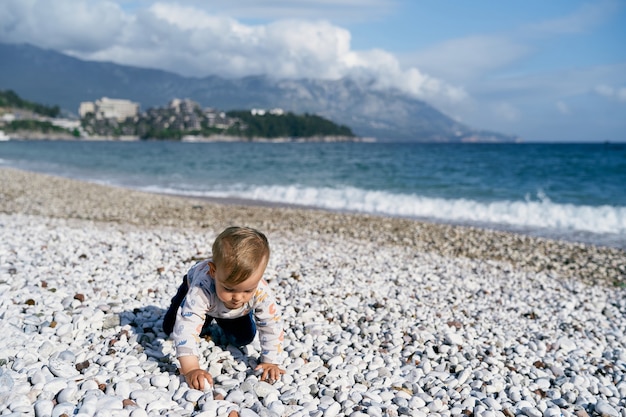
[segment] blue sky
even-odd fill
[[[542,0],[511,1],[479,0],[232,0],[226,1],[192,0],[165,1],[145,0],[1,0],[0,5],[0,42],[15,43],[26,42],[86,59],[162,69],[196,77],[215,74],[230,78],[261,73],[284,78],[314,78],[335,79],[347,76],[366,81],[375,88],[395,88],[431,104],[452,117],[472,127],[519,135],[526,141],[626,141],[626,0]]]

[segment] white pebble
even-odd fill
[[[151,385],[158,388],[162,388],[167,387],[170,383],[170,379],[168,375],[164,374],[158,374],[160,375],[155,375],[151,377],[150,381]]]
[[[51,417],[60,417],[63,415],[68,415],[70,416],[74,414],[75,406],[74,404],[70,403],[60,403],[56,405],[55,405],[52,411]]]
[[[52,400],[39,400],[34,403],[34,409],[36,417],[47,417],[51,416],[54,408],[55,404]]]
[[[79,391],[76,386],[73,386],[62,389],[57,395],[57,401],[60,403],[67,402],[72,403],[76,403],[79,398]]]
[[[278,390],[268,383],[263,381],[259,381],[254,387],[254,391],[258,397],[263,398],[271,394],[275,394],[277,397],[279,393]]]
[[[544,415],[541,411],[534,407],[522,407],[521,412],[525,415],[529,417],[541,417]]]
[[[243,408],[239,413],[240,417],[259,417],[259,415],[255,412],[252,410],[247,408]]]
[[[202,391],[193,389],[191,389],[186,392],[185,397],[186,400],[194,403],[198,401],[204,394]]]
[[[333,402],[324,410],[323,415],[325,417],[333,417],[337,416],[341,409],[341,405],[337,402]]]
[[[618,411],[606,401],[601,399],[596,403],[595,407],[595,411],[600,415],[603,417],[618,417],[619,415]]]

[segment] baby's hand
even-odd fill
[[[266,381],[272,383],[279,380],[281,375],[286,373],[284,369],[280,369],[278,365],[269,363],[261,363],[254,369],[257,370],[262,369],[262,373],[261,378],[262,381]]]
[[[202,369],[195,369],[190,371],[185,374],[185,378],[189,386],[194,389],[202,391],[210,387],[205,384],[207,381],[209,385],[213,385],[213,379],[210,373]]]

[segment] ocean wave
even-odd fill
[[[351,187],[339,188],[319,188],[299,186],[260,186],[252,187],[239,185],[228,188],[204,191],[149,187],[143,188],[147,191],[202,197],[233,198],[285,204],[301,205],[334,210],[405,217],[431,219],[447,222],[485,224],[495,224],[519,228],[548,229],[563,232],[586,232],[590,233],[626,235],[626,207],[604,206],[588,206],[556,203],[540,193],[538,200],[532,201],[529,197],[524,201],[500,201],[484,202],[467,199],[452,199],[436,198],[405,194],[398,194],[382,191],[371,191]]]

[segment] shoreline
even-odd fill
[[[374,143],[378,142],[376,138],[370,137],[329,135],[319,135],[307,137],[278,137],[274,138],[256,137],[245,137],[221,134],[217,134],[209,136],[201,136],[185,135],[180,140],[176,139],[159,139],[151,138],[143,139],[136,135],[108,136],[84,136],[76,137],[70,132],[58,132],[48,133],[36,131],[18,131],[9,133],[10,140],[19,141],[79,141],[92,142],[96,141],[117,142],[163,141],[170,141],[186,143],[219,143],[223,142],[232,143],[239,142],[262,143],[342,143],[346,142],[363,143]]]
[[[575,238],[567,234],[560,235],[556,233],[548,234],[539,229],[527,228],[520,226],[474,222],[467,222],[449,220],[431,219],[424,217],[414,217],[402,215],[382,214],[372,214],[346,209],[334,209],[301,204],[271,201],[237,197],[223,197],[197,196],[180,193],[172,193],[153,191],[148,192],[178,198],[198,200],[220,205],[237,206],[249,206],[266,207],[279,209],[283,208],[299,210],[308,210],[349,215],[366,216],[380,219],[384,218],[405,220],[428,224],[477,229],[492,232],[500,232],[517,235],[527,236],[533,238],[567,243],[575,245],[582,245],[600,248],[609,248],[626,251],[626,242],[616,240],[603,244],[596,243],[592,235],[579,235]]]
[[[290,232],[306,236],[328,235],[376,243],[380,245],[405,246],[420,252],[428,252],[444,256],[504,262],[535,272],[546,272],[568,278],[576,278],[593,285],[626,286],[626,251],[616,248],[553,240],[508,232],[464,226],[425,222],[411,219],[327,211],[319,209],[269,204],[258,204],[248,201],[213,199],[151,193],[85,182],[10,168],[0,168],[0,212],[9,214],[18,213],[49,217],[77,219],[119,223],[147,227],[170,227],[217,230],[232,224],[245,224],[270,233]]]

